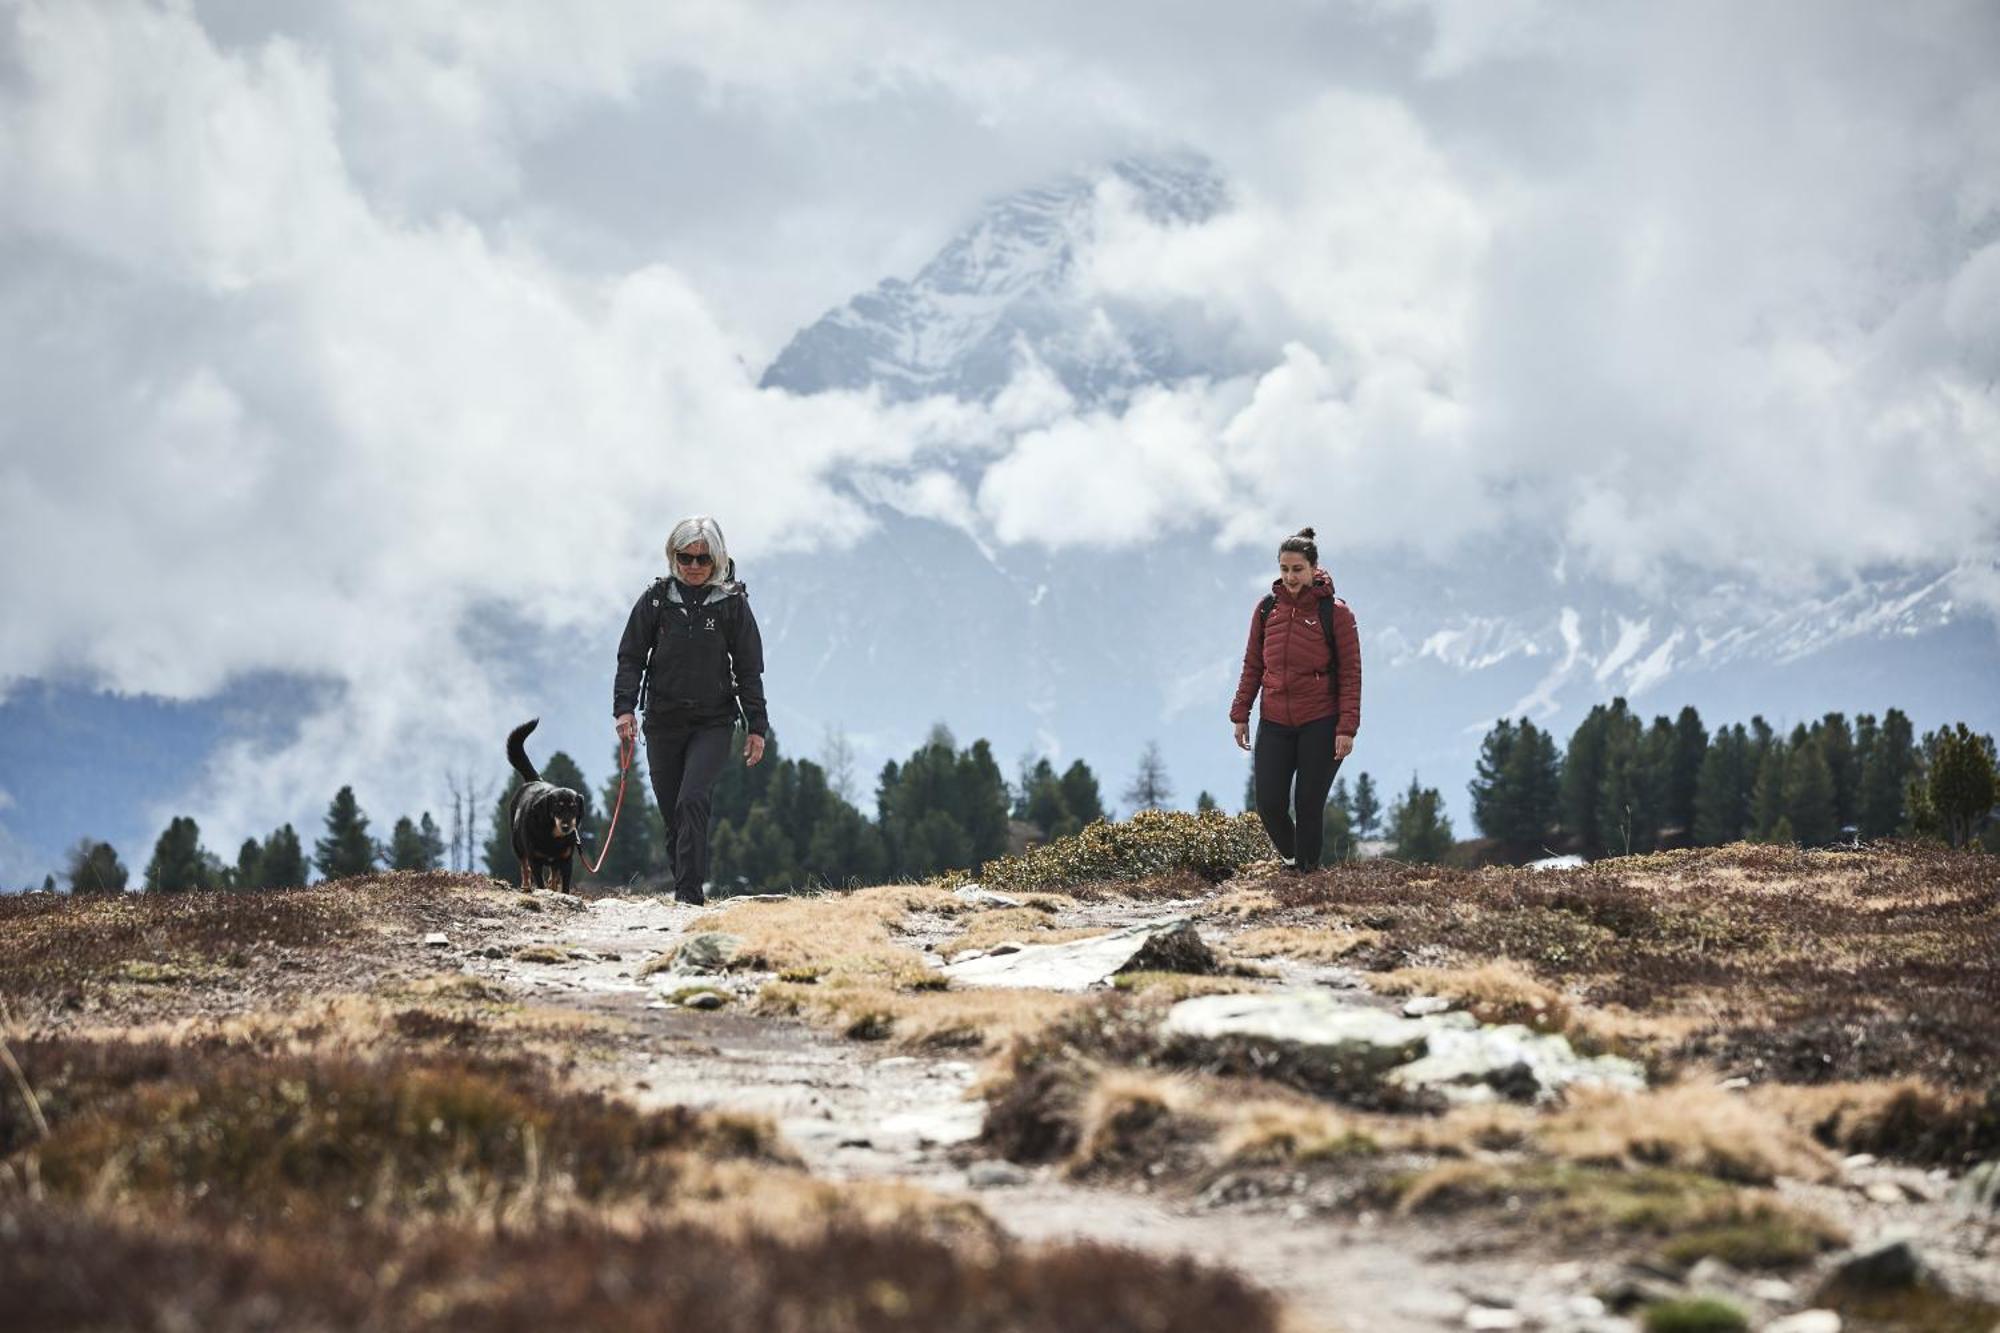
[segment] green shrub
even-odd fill
[[[1229,816],[1219,811],[1190,812],[1150,810],[1119,823],[1099,821],[1070,836],[988,864],[979,878],[984,887],[1009,892],[1067,888],[1099,881],[1135,881],[1189,871],[1211,884],[1225,880],[1252,862],[1271,855],[1271,846],[1256,815]]]
[[[1643,1327],[1646,1333],[1748,1333],[1750,1326],[1744,1315],[1728,1303],[1709,1297],[1662,1302],[1649,1307],[1644,1316]]]

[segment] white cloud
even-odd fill
[[[479,616],[496,611],[554,631],[615,619],[674,515],[718,511],[742,550],[839,549],[867,530],[855,490],[1003,544],[1113,547],[1193,534],[1227,549],[1312,522],[1332,555],[1367,552],[1446,570],[1476,544],[1524,534],[1563,571],[1670,593],[1690,581],[1798,591],[1874,568],[1952,567],[1964,601],[2000,607],[2000,85],[1990,7],[1940,4],[1924,23],[1868,5],[1728,8],[1378,2],[1272,15],[1260,26],[1194,3],[1164,17],[1032,2],[1001,15],[888,0],[832,8],[639,4],[251,8],[226,22],[186,3],[16,3],[0,20],[0,548],[17,580],[0,631],[0,680],[80,671],[113,688],[196,698],[251,670],[326,680],[335,704],[280,750],[230,749],[207,785],[221,823],[319,801],[328,768],[377,773],[461,742],[519,704],[466,645]],[[1077,272],[1080,297],[1200,330],[1244,373],[1140,394],[1123,410],[1082,410],[1037,366],[990,408],[762,393],[754,385],[775,330],[925,255],[971,200],[1124,145],[1195,144],[1231,176],[1235,206],[1201,226],[1158,226],[1111,187]],[[1676,653],[1672,638],[1605,659],[1640,687]],[[1520,711],[1579,669],[1574,615],[1564,612],[1566,657]]]

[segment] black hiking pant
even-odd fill
[[[1325,803],[1340,762],[1333,757],[1336,718],[1332,716],[1296,727],[1281,725],[1260,717],[1253,749],[1254,784],[1258,814],[1279,855],[1305,869],[1320,865],[1324,833]]]
[[[719,725],[671,726],[644,732],[652,786],[666,829],[666,844],[671,857],[676,899],[701,903],[709,866],[709,840],[713,787],[726,760],[734,725],[726,722]]]

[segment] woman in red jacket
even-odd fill
[[[1230,713],[1238,746],[1252,750],[1248,729],[1250,705],[1261,690],[1263,696],[1254,749],[1254,785],[1259,815],[1288,872],[1303,873],[1320,864],[1325,803],[1336,772],[1352,749],[1359,722],[1361,667],[1356,621],[1346,603],[1335,595],[1332,579],[1318,564],[1314,530],[1309,527],[1280,543],[1278,580],[1253,613],[1240,679]]]

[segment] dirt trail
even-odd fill
[[[547,912],[527,919],[519,936],[495,941],[509,957],[473,960],[473,968],[547,1004],[617,1016],[637,1031],[614,1075],[620,1093],[642,1104],[681,1104],[768,1114],[815,1173],[829,1178],[891,1180],[972,1198],[1007,1231],[1027,1240],[1085,1238],[1231,1266],[1290,1301],[1301,1328],[1400,1333],[1464,1328],[1473,1305],[1510,1305],[1528,1319],[1522,1326],[1610,1333],[1636,1326],[1591,1310],[1583,1265],[1533,1265],[1469,1254],[1467,1238],[1372,1218],[1334,1222],[1296,1203],[1198,1204],[1079,1184],[1053,1174],[979,1159],[970,1142],[978,1134],[984,1107],[970,1092],[976,1070],[968,1061],[894,1053],[879,1045],[842,1040],[791,1020],[752,1015],[738,1005],[707,1013],[664,1004],[661,998],[687,979],[639,978],[642,964],[680,939],[701,910],[647,898],[594,900],[581,910]],[[1113,926],[1172,913],[1157,904],[1121,905],[1078,913],[1091,925]],[[532,944],[574,955],[564,962],[523,962],[510,954]]]

